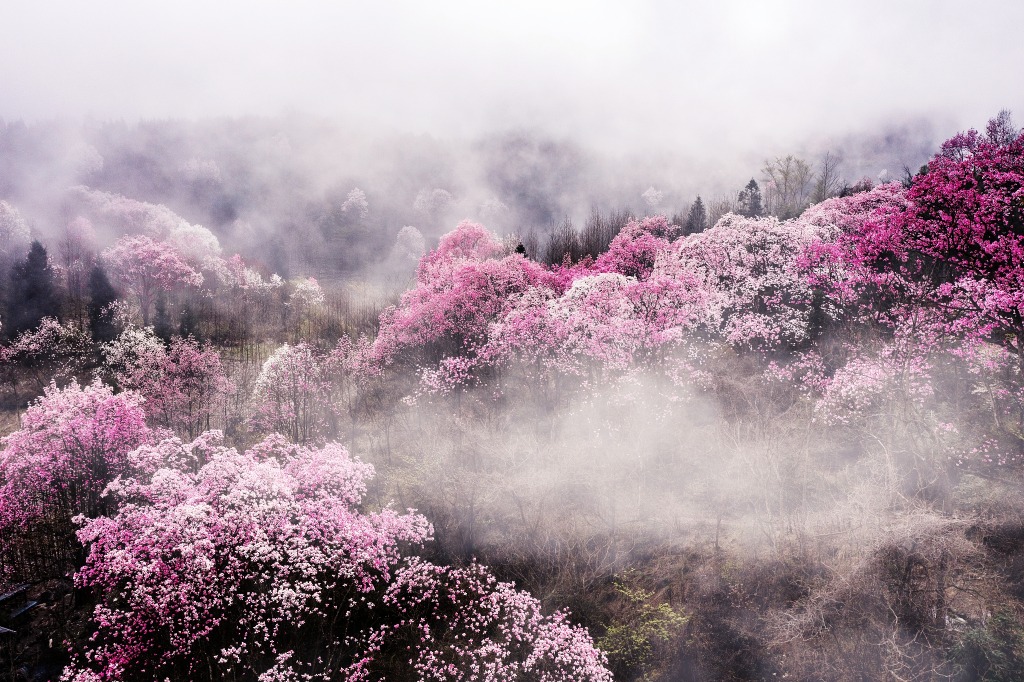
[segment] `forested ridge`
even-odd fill
[[[595,205],[581,217],[558,213],[589,198],[573,148],[516,134],[478,143],[493,194],[445,189],[408,173],[367,193],[348,177],[327,188],[297,188],[303,169],[286,163],[288,140],[256,135],[250,155],[231,166],[198,155],[171,165],[159,153],[190,154],[202,137],[129,147],[147,134],[167,136],[175,125],[94,128],[106,146],[71,146],[48,196],[29,191],[37,167],[0,166],[0,273],[5,287],[0,330],[0,663],[9,679],[122,680],[1014,680],[1024,666],[1024,135],[1003,111],[984,128],[953,135],[917,170],[847,183],[832,152],[813,164],[791,155],[771,159],[734,193],[717,199],[632,187],[637,204]],[[0,143],[43,144],[24,127],[6,123]],[[246,221],[264,205],[280,230]],[[472,205],[473,220],[453,217]]]

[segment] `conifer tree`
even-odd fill
[[[94,340],[98,342],[108,342],[117,338],[118,332],[113,322],[109,306],[118,300],[118,293],[111,284],[104,269],[99,265],[95,265],[90,272],[88,282],[89,303],[88,308],[89,325]]]
[[[686,234],[690,234],[702,232],[707,229],[708,225],[707,212],[705,205],[699,194],[690,210],[684,230]]]
[[[748,184],[739,193],[738,197],[739,211],[744,217],[753,218],[763,215],[763,208],[760,188],[756,180],[752,178]]]
[[[13,267],[10,276],[10,285],[7,296],[7,313],[4,331],[11,339],[23,331],[34,329],[44,317],[59,317],[59,307],[53,270],[49,263],[46,250],[39,241],[33,241],[26,259]]]

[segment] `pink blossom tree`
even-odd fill
[[[482,260],[497,257],[503,253],[504,247],[498,237],[479,224],[468,220],[460,222],[455,229],[442,237],[437,247],[421,259],[419,271],[420,283],[429,281],[435,270],[448,270],[457,263],[468,260]]]
[[[141,396],[128,392],[116,394],[98,381],[83,388],[74,382],[62,390],[52,386],[23,413],[20,429],[0,440],[0,549],[0,579],[60,577],[75,569],[77,552],[72,519],[76,516],[96,517],[113,509],[103,490],[116,477],[128,470],[128,452],[148,441],[151,433],[145,422]]]
[[[172,246],[144,235],[137,235],[120,238],[114,246],[104,251],[103,255],[113,274],[137,298],[143,320],[143,326],[149,326],[150,312],[158,291],[170,291],[179,286],[202,286],[203,276],[190,266]]]
[[[175,431],[192,439],[210,426],[210,420],[220,401],[234,387],[225,376],[219,354],[211,346],[203,346],[191,338],[174,337],[166,348],[150,329],[129,328],[114,341],[104,347],[105,367],[119,387],[136,392],[145,398],[147,415],[152,425]]]
[[[613,272],[642,279],[649,275],[660,252],[667,250],[672,239],[678,235],[679,228],[671,223],[663,216],[653,216],[639,220],[630,220],[614,238],[607,251],[599,256],[593,267],[600,272]]]
[[[215,434],[187,444],[174,439],[138,449],[132,456],[137,473],[110,486],[122,503],[116,516],[88,521],[78,535],[89,547],[88,562],[75,578],[80,586],[92,588],[100,600],[93,615],[94,634],[63,676],[68,681],[155,679],[242,680],[343,679],[349,680],[460,679],[611,680],[604,659],[584,630],[570,625],[562,615],[543,616],[535,599],[495,580],[483,568],[449,569],[403,557],[403,547],[420,545],[433,533],[423,516],[386,509],[370,513],[358,510],[373,468],[354,459],[339,445],[311,448],[293,445],[276,435],[241,453],[220,445]]]
[[[327,416],[330,408],[326,401],[328,386],[324,374],[321,357],[312,347],[304,343],[295,345],[283,344],[265,362],[255,383],[253,395],[253,423],[256,428],[266,433],[275,432],[283,434],[294,442],[305,443],[323,438],[328,422]]]
[[[464,221],[452,232],[444,236],[436,249],[421,259],[415,288],[404,294],[400,304],[385,311],[381,317],[381,329],[373,347],[382,365],[394,359],[400,350],[421,352],[435,360],[445,356],[468,353],[485,343],[487,327],[510,309],[516,296],[533,286],[550,285],[555,280],[542,266],[517,254],[502,257],[505,248],[496,237],[478,224]]]
[[[37,328],[22,332],[8,346],[0,347],[0,371],[15,388],[19,382],[27,383],[34,395],[38,395],[48,383],[55,382],[63,383],[75,377],[87,364],[92,353],[89,335],[79,327],[72,324],[63,324],[52,318],[44,318]]]

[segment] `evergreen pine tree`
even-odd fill
[[[108,342],[117,337],[118,333],[110,314],[109,306],[118,300],[118,294],[111,284],[103,268],[99,265],[95,265],[90,271],[88,282],[89,303],[88,308],[89,325],[93,338],[96,342]]]
[[[691,234],[701,232],[707,229],[708,225],[707,210],[699,194],[690,210],[684,229],[685,234]]]
[[[7,297],[7,314],[3,330],[11,339],[23,331],[35,328],[44,317],[59,317],[59,303],[56,289],[54,272],[48,261],[47,251],[39,241],[33,241],[25,261],[16,264],[12,269],[10,275],[10,285]]]
[[[740,214],[749,218],[754,218],[763,215],[762,199],[760,189],[757,182],[752,178],[745,188],[739,192],[738,198],[739,210]]]

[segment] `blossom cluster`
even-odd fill
[[[603,657],[584,630],[570,624],[562,614],[543,616],[538,601],[507,583],[498,583],[484,567],[445,568],[407,555],[407,550],[429,539],[433,529],[423,516],[386,509],[370,513],[359,509],[373,467],[354,459],[337,443],[315,448],[295,445],[275,435],[242,452],[224,446],[219,433],[208,433],[189,444],[174,437],[143,446],[129,454],[131,467],[108,487],[118,501],[117,514],[86,520],[77,536],[90,548],[87,563],[76,576],[78,586],[90,588],[100,598],[92,617],[95,634],[65,673],[64,680],[193,679],[309,680],[468,679],[611,680]]]

